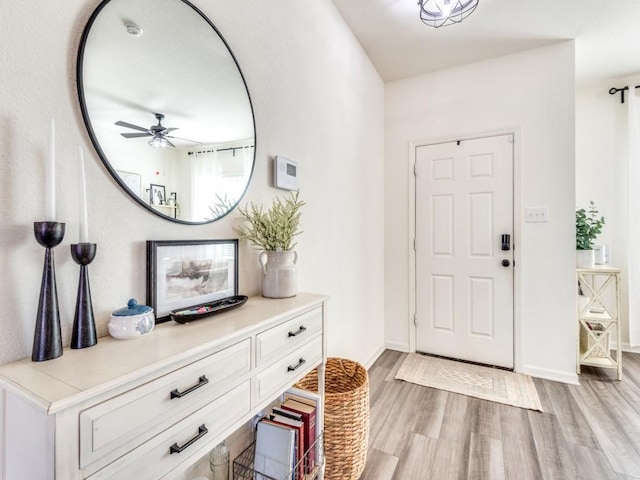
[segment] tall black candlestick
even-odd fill
[[[61,356],[63,352],[55,273],[55,266],[53,248],[61,243],[64,237],[65,229],[65,223],[46,220],[45,222],[34,222],[34,235],[39,244],[45,248],[45,257],[36,322],[32,355],[32,361],[43,361],[53,359]]]
[[[94,314],[92,306],[91,295],[88,272],[88,265],[94,260],[96,253],[97,245],[93,243],[71,244],[71,254],[73,259],[80,267],[80,273],[73,328],[71,344],[71,348],[78,349],[94,346],[97,342]]]

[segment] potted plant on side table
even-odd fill
[[[270,298],[283,298],[295,296],[297,292],[296,270],[297,254],[295,249],[294,237],[300,234],[301,208],[305,203],[299,199],[299,191],[291,192],[285,199],[275,198],[270,209],[266,211],[250,202],[244,209],[238,208],[244,224],[236,230],[241,238],[247,240],[255,246],[263,250],[259,257],[262,273],[262,296]]]
[[[593,268],[594,264],[594,259],[593,242],[602,231],[605,220],[603,216],[599,216],[599,213],[595,206],[594,202],[591,200],[587,211],[583,208],[576,210],[576,250],[577,248],[576,263],[577,267],[584,268]]]

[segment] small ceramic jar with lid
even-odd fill
[[[129,339],[139,337],[152,331],[155,325],[155,319],[152,307],[144,305],[138,305],[136,299],[129,299],[127,307],[114,311],[111,316],[108,326],[109,334],[113,337],[119,339]]]

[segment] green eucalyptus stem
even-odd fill
[[[238,211],[246,225],[235,229],[241,238],[247,240],[262,250],[292,250],[296,245],[293,241],[294,237],[303,232],[300,231],[301,207],[306,204],[299,199],[299,191],[291,192],[287,198],[283,199],[276,197],[270,209],[265,212],[261,206],[257,206],[251,202],[243,209],[239,206]]]
[[[602,228],[606,221],[602,215],[598,219],[599,213],[593,201],[591,201],[587,211],[583,208],[576,210],[576,250],[589,250],[593,248],[593,242],[602,231]]]

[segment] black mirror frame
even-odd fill
[[[187,221],[175,218],[158,211],[129,189],[110,163],[98,141],[91,123],[85,100],[84,91],[83,72],[82,68],[88,35],[96,19],[105,6],[113,0],[102,0],[93,12],[83,30],[80,41],[76,64],[76,83],[79,102],[84,123],[92,143],[102,162],[112,176],[127,195],[148,211],[171,222],[189,225],[202,225],[214,222],[223,218],[236,208],[244,196],[251,183],[255,167],[257,144],[257,137],[254,107],[244,75],[234,54],[223,35],[201,10],[187,0],[178,0],[194,10],[217,34],[227,49],[237,68],[245,88],[251,111],[254,137],[254,147],[251,171],[245,189],[236,202],[227,212],[211,220],[200,222]]]

